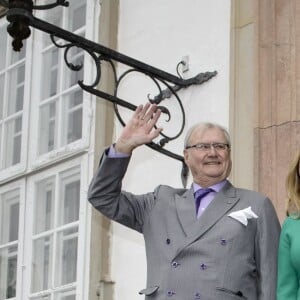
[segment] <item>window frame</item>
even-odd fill
[[[23,274],[24,267],[23,262],[24,237],[25,227],[25,218],[24,220],[25,214],[25,180],[19,180],[6,185],[2,185],[0,188],[0,201],[2,200],[2,196],[7,193],[12,192],[19,190],[18,195],[19,193],[19,221],[18,236],[18,240],[17,244],[18,244],[17,256],[18,258],[17,262],[16,291],[16,297],[12,298],[9,298],[9,300],[13,300],[22,299]],[[0,250],[5,247],[1,245]],[[11,244],[10,242],[6,244]]]
[[[11,167],[0,170],[0,192],[21,183],[22,187],[20,191],[22,202],[22,214],[20,205],[18,260],[17,273],[17,296],[9,300],[28,299],[31,286],[31,255],[33,248],[31,236],[33,213],[29,208],[33,206],[33,179],[40,179],[47,174],[52,174],[68,166],[78,165],[80,169],[80,195],[78,233],[76,300],[88,299],[90,279],[91,208],[86,199],[88,180],[92,177],[95,138],[94,134],[95,122],[96,97],[90,94],[84,93],[82,105],[82,139],[55,150],[39,157],[36,152],[38,140],[37,128],[38,110],[36,105],[39,100],[35,88],[41,80],[34,68],[42,61],[36,55],[36,36],[42,33],[35,29],[31,28],[31,37],[26,40],[25,72],[24,95],[22,115],[22,138],[20,163]],[[86,14],[85,35],[88,40],[98,39],[101,6],[97,0],[86,1]],[[84,51],[84,81],[88,84],[94,81],[96,72],[92,58]],[[4,18],[0,20],[0,24],[8,24]],[[5,48],[10,49],[10,39]],[[67,294],[71,291],[66,290]]]
[[[24,62],[25,71],[24,76],[24,83],[23,106],[22,110],[4,118],[0,122],[0,128],[2,125],[2,129],[0,133],[0,184],[6,180],[11,178],[25,171],[27,162],[27,152],[28,138],[29,111],[30,103],[30,81],[25,78],[31,78],[31,72],[32,50],[32,39],[31,37],[26,40],[26,52],[24,58],[6,66],[1,73],[5,75],[4,82],[4,89],[3,108],[3,112],[6,108],[7,99],[9,96],[9,72],[15,67],[22,64]],[[22,115],[22,123],[20,151],[20,160],[18,163],[5,167],[5,154],[4,147],[6,143],[4,140],[5,138],[5,129],[2,124],[6,123],[15,118],[16,115]],[[6,51],[13,51],[11,45],[12,39],[8,35],[6,47]],[[0,26],[7,27],[8,23],[5,18],[0,18]],[[9,58],[11,58],[13,54],[9,54]]]
[[[50,294],[55,295],[55,293],[68,291],[71,289],[76,288],[76,299],[84,299],[82,296],[87,287],[86,282],[88,280],[85,276],[87,267],[85,258],[89,252],[89,244],[85,241],[89,239],[86,235],[89,215],[88,211],[87,190],[86,188],[88,184],[87,180],[88,166],[88,154],[76,158],[48,168],[29,177],[27,181],[27,187],[26,196],[29,200],[31,195],[36,195],[36,183],[54,176],[55,188],[55,197],[60,198],[60,188],[63,183],[61,175],[78,169],[80,182],[79,215],[79,219],[74,222],[62,225],[57,224],[56,228],[53,228],[45,232],[56,232],[57,236],[69,228],[77,228],[77,259],[76,282],[57,287],[54,286],[45,291],[31,292],[32,268],[32,254],[34,249],[33,244],[34,241],[41,237],[46,236],[44,232],[40,233],[34,233],[34,200],[29,201],[26,206],[26,216],[30,216],[26,226],[27,230],[25,234],[25,248],[23,265],[25,266],[24,277],[24,287],[23,294],[25,298],[34,300],[37,297],[45,296]],[[54,242],[53,247],[53,252],[57,252],[57,246]],[[55,218],[57,218],[58,209],[56,206],[55,211]],[[70,173],[70,177],[75,175]],[[57,253],[52,255],[56,257]],[[59,200],[55,199],[55,203]]]
[[[42,104],[40,90],[34,88],[34,84],[40,77],[40,70],[36,69],[32,71],[33,77],[31,91],[32,89],[32,101],[30,131],[32,134],[32,146],[29,152],[29,164],[32,169],[37,169],[49,164],[49,161],[56,161],[63,160],[71,156],[82,152],[89,147],[91,140],[90,134],[92,125],[93,107],[94,96],[83,91],[82,108],[82,128],[81,139],[76,140],[68,144],[62,145],[62,128],[67,120],[63,120],[61,117],[63,110],[63,98],[67,95],[71,95],[73,91],[82,91],[78,84],[72,86],[67,88],[61,88],[54,97],[48,97],[46,101]],[[60,144],[55,149],[45,153],[39,154],[38,143],[39,135],[39,131],[38,127],[40,115],[39,107],[54,98],[59,98],[59,101],[56,110],[60,124],[58,126],[58,135],[57,140]],[[86,14],[85,18],[86,22],[84,27],[82,27],[74,32],[76,35],[84,30],[86,38],[93,38],[95,30],[95,23],[99,24],[97,19],[94,14],[91,19],[88,11],[95,12],[96,1],[86,1]],[[84,82],[92,82],[95,75],[92,59],[87,53],[83,51],[83,55],[84,61],[83,66],[83,78]],[[44,50],[53,47],[49,44],[45,49],[41,42],[35,42],[33,46],[33,52],[36,62],[36,66],[42,65],[42,54]],[[40,41],[45,38],[51,38],[39,31],[33,29],[33,36],[35,41]],[[59,68],[65,69],[67,67],[64,61],[63,62],[64,49],[58,49],[60,59]],[[66,72],[75,72],[69,70]],[[49,68],[49,75],[51,71]]]

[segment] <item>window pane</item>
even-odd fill
[[[10,220],[9,229],[10,227],[9,236],[9,241],[14,241],[18,240],[18,236],[19,220],[19,203],[13,203],[10,208],[10,212],[9,216]]]
[[[56,100],[45,105],[43,105],[40,109],[40,122],[39,143],[39,154],[42,154],[51,151],[56,148]]]
[[[34,232],[35,234],[43,232],[53,228],[54,216],[54,208],[55,186],[54,177],[47,179],[42,181],[37,184],[37,191],[35,201],[35,211],[34,216],[35,220],[34,225]]]
[[[58,234],[57,249],[57,257],[55,274],[58,274],[55,278],[55,282],[56,286],[64,285],[70,283],[75,282],[77,273],[76,274],[77,262],[77,252],[78,232],[78,228],[68,229]]]
[[[43,11],[44,15],[43,14],[42,19],[52,24],[54,24],[58,27],[62,27],[63,15],[63,8],[62,6],[58,6],[51,9],[45,10]],[[42,2],[38,4],[49,4],[49,0],[45,0],[43,1],[39,1]]]
[[[70,30],[73,31],[74,31],[84,26],[85,24],[86,9],[86,5],[85,2],[77,0],[71,2],[70,10],[71,14],[71,18],[70,18],[72,21]]]
[[[44,19],[48,22],[54,24],[58,27],[62,27],[62,19],[63,21],[62,13],[63,11],[61,6],[59,6],[54,8],[53,8],[49,10],[44,11],[45,16],[43,16],[43,20]],[[47,0],[43,1],[43,4],[48,4],[48,2],[50,1]]]
[[[59,53],[57,48],[55,47],[43,54],[43,60],[41,68],[42,68],[41,72],[42,76],[43,87],[41,90],[42,95],[41,99],[45,99],[52,96],[57,94],[58,88],[59,76],[58,71],[58,67]]]
[[[52,237],[47,236],[34,241],[33,250],[32,273],[32,283],[31,288],[32,292],[36,292],[48,289],[51,285],[51,263],[53,244]]]
[[[16,295],[16,290],[17,268],[17,255],[18,247],[16,246],[12,246],[10,247],[4,248],[0,250],[0,299],[7,299],[14,298]]]
[[[80,181],[78,180],[73,180],[75,181],[67,182],[63,182],[62,187],[62,192],[61,199],[64,199],[59,203],[60,207],[59,211],[60,215],[60,224],[62,225],[70,223],[78,220],[79,218],[79,212],[80,190]]]
[[[9,74],[9,92],[8,111],[8,115],[10,115],[17,112],[22,110],[23,108],[24,87],[25,73],[25,65],[21,65],[16,68],[13,69]]]
[[[63,144],[67,144],[82,138],[82,104],[83,94],[82,89],[67,96],[63,100],[64,107],[63,116],[65,125],[63,126],[62,130],[64,130],[63,135]]]
[[[74,71],[65,66],[64,69],[66,73],[66,76],[64,76],[65,82],[63,87],[68,88],[72,86],[77,84],[79,80],[83,80],[83,68],[82,68],[78,71]],[[76,47],[72,47],[68,54],[68,61],[74,65],[75,66],[79,66],[83,64],[84,58],[83,52],[80,48]]]
[[[2,59],[0,59],[0,71],[5,68],[6,60],[6,56],[7,38],[8,34],[7,33],[6,26],[2,26],[1,28],[0,26],[0,41],[1,39],[0,47],[0,51]]]
[[[1,212],[0,227],[1,231],[0,245],[7,244],[5,243],[16,241],[18,240],[19,218],[19,196],[17,191],[13,191],[2,195],[1,200]]]
[[[62,27],[63,16],[62,15],[63,10],[62,6],[60,6],[47,10],[42,11],[43,15],[41,18],[42,19],[49,23],[54,24],[58,27]],[[49,35],[47,34],[43,34],[43,41],[44,47],[46,47],[51,44],[52,44],[52,42]],[[48,4],[49,2],[49,0],[44,0],[46,1],[40,1],[42,2],[38,4]]]
[[[14,165],[20,162],[21,148],[21,139],[22,123],[22,119],[23,118],[19,117],[17,118],[9,121],[6,125],[6,130],[5,135],[6,139],[5,148],[5,166],[8,167],[12,165]]]

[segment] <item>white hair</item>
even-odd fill
[[[191,126],[188,130],[185,137],[184,144],[184,149],[188,146],[189,146],[190,139],[195,130],[202,129],[200,130],[210,129],[214,129],[214,128],[218,129],[223,132],[226,142],[229,146],[230,149],[231,145],[230,136],[226,128],[220,125],[215,123],[205,122],[195,123],[192,127]]]

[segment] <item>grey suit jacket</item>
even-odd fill
[[[101,160],[100,165],[90,185],[88,199],[94,207],[107,217],[144,234],[147,259],[147,287],[139,292],[145,295],[145,299],[208,300],[236,300],[240,299],[257,300],[275,300],[277,264],[277,252],[280,227],[274,208],[270,200],[257,192],[235,188],[228,182],[216,196],[199,219],[196,218],[194,197],[192,189],[175,189],[171,187],[162,185],[157,187],[154,192],[141,195],[136,195],[121,190],[122,179],[126,171],[130,158],[109,158],[104,154]],[[229,213],[250,207],[259,218],[249,219],[247,226],[228,216]]]

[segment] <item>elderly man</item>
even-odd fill
[[[151,141],[158,136],[162,129],[154,127],[162,112],[154,105],[147,105],[138,107],[115,144],[104,152],[98,169],[90,185],[88,197],[92,205],[103,214],[113,220],[140,232],[144,235],[147,258],[147,287],[139,292],[147,299],[161,300],[165,299],[190,300],[194,299],[213,300],[233,300],[237,299],[260,300],[275,300],[278,240],[280,227],[277,217],[271,202],[268,198],[256,192],[234,187],[227,179],[231,169],[230,146],[230,139],[226,130],[217,124],[205,123],[197,124],[189,130],[185,142],[184,157],[193,177],[193,184],[189,190],[160,185],[152,192],[141,195],[136,195],[121,190],[122,180],[124,176],[133,150],[137,147]]]

